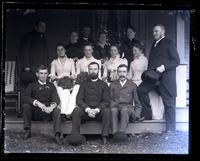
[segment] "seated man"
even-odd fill
[[[29,85],[26,90],[24,98],[24,103],[22,107],[22,111],[24,123],[25,135],[25,139],[31,137],[31,120],[38,120],[36,121],[43,120],[47,120],[51,119],[52,116],[53,120],[53,129],[55,134],[56,142],[59,144],[63,143],[60,141],[61,129],[60,123],[61,124],[60,110],[57,106],[60,102],[55,86],[51,83],[47,81],[48,71],[47,67],[43,65],[40,65],[36,73],[37,77],[38,77],[38,81],[29,84]]]
[[[71,145],[74,145],[81,144],[83,139],[80,139],[81,137],[84,138],[84,137],[80,135],[80,129],[81,121],[86,121],[90,120],[101,121],[102,119],[102,139],[104,144],[106,144],[108,135],[109,135],[110,119],[109,100],[110,100],[109,93],[109,89],[106,83],[99,79],[98,80],[99,64],[95,62],[91,62],[88,66],[89,76],[88,80],[84,81],[81,85],[79,91],[77,95],[76,102],[78,106],[79,107],[75,108],[72,114],[72,130],[68,140]]]
[[[129,122],[129,118],[133,119],[131,120],[133,121],[139,118],[140,118],[141,109],[141,105],[137,94],[137,88],[136,84],[131,81],[127,79],[128,66],[124,64],[120,64],[117,69],[117,73],[120,79],[110,83],[110,94],[111,98],[110,102],[111,114],[111,121],[113,133],[113,141],[122,140],[127,140],[126,130]],[[135,105],[133,105],[133,100],[134,102]]]

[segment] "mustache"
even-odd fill
[[[126,78],[126,76],[119,76],[119,78]]]

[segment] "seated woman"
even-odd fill
[[[56,46],[58,58],[52,61],[51,66],[51,70],[50,77],[51,81],[53,81],[58,93],[61,103],[60,102],[61,108],[61,114],[69,115],[72,113],[68,112],[69,109],[67,108],[72,108],[66,104],[66,100],[68,99],[70,93],[70,89],[66,89],[58,85],[60,84],[57,83],[61,82],[58,80],[64,79],[62,78],[67,77],[73,79],[75,78],[75,64],[73,60],[73,59],[67,57],[65,47],[64,49],[64,45],[60,44],[59,44]],[[72,89],[72,86],[71,87]]]
[[[129,77],[138,87],[142,81],[141,76],[143,72],[147,70],[148,61],[146,57],[144,55],[144,49],[143,45],[139,43],[135,43],[133,46],[133,50],[134,60],[131,62],[130,67],[128,78]],[[162,119],[163,117],[164,110],[164,106],[161,98],[155,91],[151,91],[150,93],[149,91],[150,102],[152,109],[152,113],[153,119]]]
[[[111,45],[110,50],[111,58],[107,61],[105,62],[104,67],[103,80],[109,82],[111,82],[118,79],[117,71],[117,67],[122,64],[128,65],[127,59],[123,58],[125,59],[120,58],[119,48],[118,45]]]
[[[101,63],[101,61],[94,58],[93,55],[93,46],[90,44],[85,44],[83,49],[84,55],[84,57],[83,58],[78,60],[76,63],[76,73],[77,75],[82,72],[88,72],[88,66],[91,62],[95,62],[99,64],[99,68],[100,66],[101,67]],[[99,70],[99,78],[101,78],[101,68],[100,69]]]

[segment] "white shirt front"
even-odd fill
[[[156,41],[154,45],[155,48],[159,42],[164,38],[166,37],[164,35],[163,37]]]
[[[127,78],[126,80],[122,82],[121,80],[120,82],[121,86],[123,87],[127,81]]]

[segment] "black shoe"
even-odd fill
[[[102,137],[102,141],[104,145],[107,144],[108,140],[107,142],[107,138],[108,137],[104,136]]]
[[[25,129],[24,139],[27,139],[31,137],[31,131],[32,130],[28,129],[26,131]]]
[[[128,142],[128,138],[125,132],[117,131],[119,132],[114,133],[114,134],[111,140],[112,143],[127,142]]]
[[[60,137],[60,133],[57,133],[55,137],[56,141],[56,142],[58,145],[62,145],[63,143]]]

